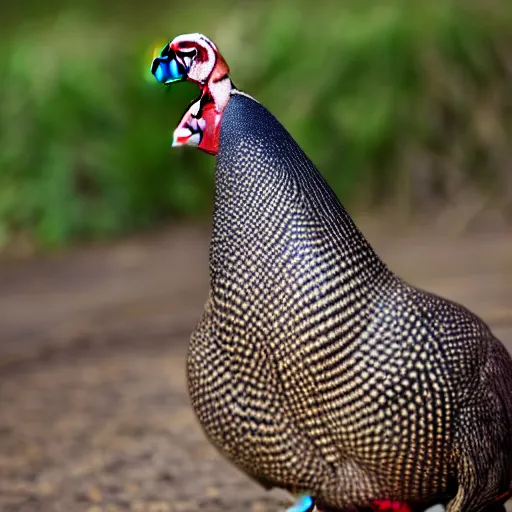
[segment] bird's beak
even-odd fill
[[[176,58],[176,57],[173,51],[170,55],[160,56],[153,59],[151,66],[151,71],[158,82],[165,84],[170,84],[172,83],[186,80],[186,71]]]

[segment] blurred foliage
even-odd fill
[[[56,1],[28,8],[18,4],[5,7],[0,58],[0,246],[20,232],[29,233],[41,245],[58,246],[80,239],[97,239],[152,226],[167,219],[207,215],[211,211],[214,159],[191,148],[170,150],[172,131],[198,90],[188,83],[162,88],[148,73],[152,47],[185,32],[204,32],[217,43],[230,65],[235,84],[258,98],[274,113],[296,138],[346,204],[372,206],[392,201],[408,212],[436,210],[463,190],[475,190],[507,212],[512,202],[512,4],[465,0],[335,2],[287,1],[272,4],[263,2],[222,2],[175,6],[162,3],[127,4],[121,9],[91,1],[60,2]]]

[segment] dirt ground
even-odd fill
[[[103,247],[87,248],[27,261],[0,261],[0,510],[6,512],[67,511],[136,511],[141,512],[236,511],[261,512],[282,510],[287,501],[277,494],[266,493],[223,460],[207,443],[191,412],[185,386],[184,361],[188,338],[204,302],[208,285],[207,267],[208,229],[184,227]],[[483,317],[511,350],[512,346],[512,231],[465,235],[436,235],[418,228],[399,235],[384,227],[361,223],[365,233],[391,268],[414,284],[461,302]]]

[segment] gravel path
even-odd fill
[[[114,246],[91,248],[24,262],[4,262],[0,269],[0,506],[1,512],[72,511],[106,512],[123,511],[236,511],[261,512],[282,510],[286,502],[280,494],[266,493],[223,460],[207,443],[191,412],[185,387],[184,360],[188,336],[200,312],[207,290],[207,231],[183,227],[160,235],[126,241]],[[365,232],[392,268],[415,284],[464,303],[489,322],[499,337],[512,349],[512,237],[510,232],[486,236],[436,237],[430,234],[396,236],[371,226]]]

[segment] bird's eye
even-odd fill
[[[190,69],[191,64],[193,59],[196,57],[197,53],[197,49],[195,48],[189,48],[191,49],[187,49],[183,50],[181,49],[176,52],[176,54],[180,59],[184,66],[187,70]]]
[[[187,57],[191,59],[192,59],[197,55],[197,51],[196,48],[191,48],[189,49],[183,49],[178,50],[179,55],[182,57]]]

